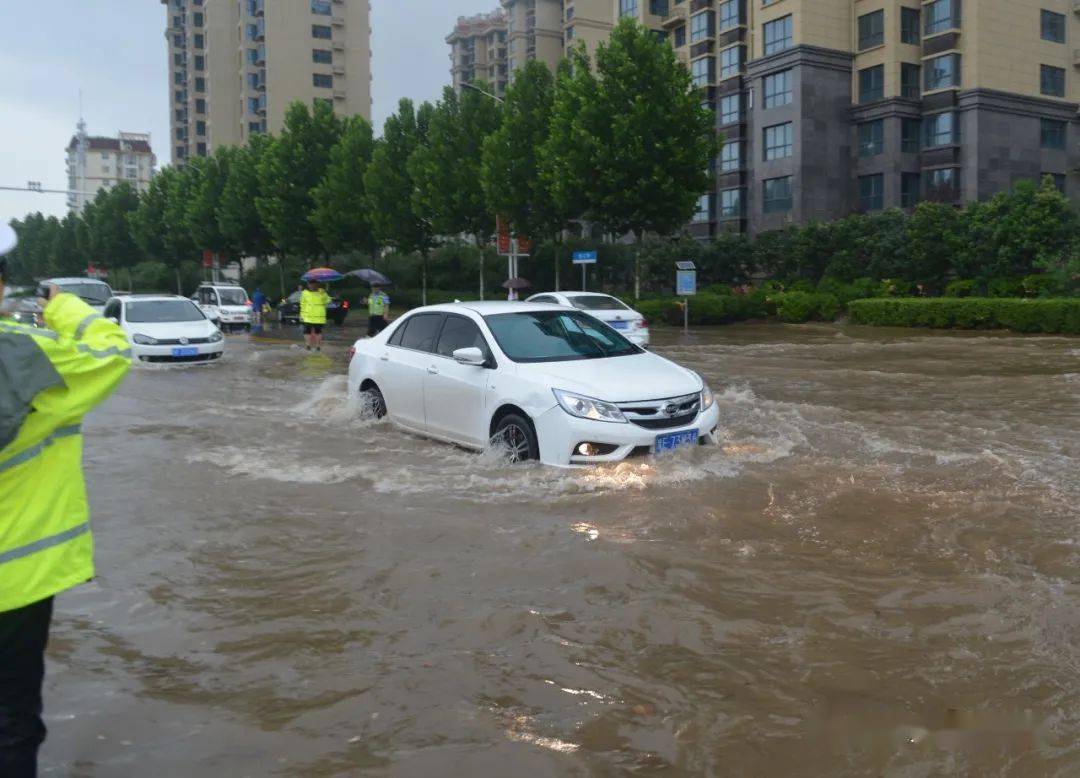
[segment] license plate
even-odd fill
[[[172,348],[172,356],[177,357],[185,357],[196,356],[198,353],[198,349],[194,347],[186,347],[182,348]]]
[[[699,438],[699,431],[695,429],[656,436],[655,447],[655,452],[660,453],[669,452],[684,446],[697,445]]]
[[[610,323],[612,327],[617,330],[625,330],[629,328],[629,322],[625,321],[614,321]]]

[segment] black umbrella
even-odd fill
[[[531,282],[524,278],[511,278],[503,283],[502,287],[509,290],[521,290],[531,288],[532,286]]]
[[[345,273],[346,276],[356,277],[372,286],[379,286],[381,287],[394,285],[389,278],[375,270],[368,268],[363,268]]]

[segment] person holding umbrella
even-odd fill
[[[322,331],[327,319],[326,308],[331,299],[320,282],[313,279],[308,281],[308,288],[302,292],[300,303],[300,317],[305,339],[306,347],[309,351],[313,348],[317,351],[321,351]]]
[[[373,337],[385,329],[388,325],[387,317],[389,316],[390,304],[390,297],[377,285],[373,285],[367,300],[369,315],[368,337]]]

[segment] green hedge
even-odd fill
[[[725,324],[750,319],[763,318],[768,315],[764,293],[724,296],[702,293],[690,298],[689,319],[690,323],[696,325],[706,325]],[[661,299],[640,300],[636,303],[628,303],[651,321],[672,324],[682,324],[684,318],[679,298],[663,298]]]
[[[847,306],[851,323],[882,326],[981,329],[1005,329],[1026,333],[1047,333],[1080,334],[1080,299],[935,298],[860,299],[852,302]]]

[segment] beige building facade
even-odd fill
[[[149,134],[120,132],[115,137],[91,136],[86,134],[85,125],[80,121],[77,132],[72,138],[66,150],[69,197],[68,210],[79,215],[100,191],[126,182],[139,192],[146,191],[155,172],[156,158],[152,151]]]
[[[218,146],[244,144],[254,135],[281,130],[288,106],[298,100],[310,105],[323,100],[340,116],[360,115],[371,120],[371,37],[369,0],[161,0],[167,11],[166,33],[170,68],[171,156],[174,164],[182,164],[192,156],[205,156]]]
[[[491,13],[459,18],[452,33],[445,39],[450,47],[452,86],[459,94],[466,85],[483,80],[497,97],[503,97],[509,78],[507,55],[507,17],[501,9]]]

